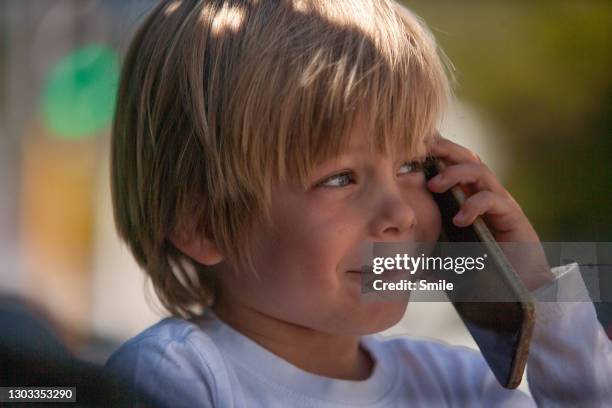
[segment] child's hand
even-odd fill
[[[508,242],[519,243],[515,248],[515,253],[509,253],[511,246],[501,246],[515,268],[522,281],[530,290],[549,282],[553,277],[537,234],[519,205],[491,171],[474,152],[439,135],[430,147],[431,154],[443,160],[447,167],[427,183],[428,187],[432,192],[441,193],[458,184],[462,185],[468,197],[458,213],[453,219],[454,224],[461,227],[470,226],[479,215],[483,219],[498,242]]]

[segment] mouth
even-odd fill
[[[366,275],[362,272],[357,270],[350,270],[345,273],[350,277],[360,279],[362,275]]]
[[[375,279],[376,275],[372,272],[366,272],[359,270],[350,270],[346,272],[348,277],[357,280],[364,282],[367,282],[371,280]]]
[[[346,271],[347,275],[357,278],[362,278],[367,281],[375,279],[378,279],[386,281],[394,281],[402,279],[411,279],[411,274],[404,270],[399,270],[395,269],[391,270],[387,270],[380,274],[375,274],[373,271],[371,266],[368,267],[364,266],[362,270],[358,270],[354,269]]]
[[[373,266],[369,265],[361,265],[360,267],[354,268],[351,269],[347,271],[347,273],[360,274],[365,274],[370,275],[370,274],[374,275],[373,270]]]
[[[369,282],[371,280],[375,279],[376,275],[372,272],[372,268],[364,265],[360,269],[354,268],[356,269],[351,269],[346,271],[346,276],[351,280],[357,281],[361,283],[365,282]]]

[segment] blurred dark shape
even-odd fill
[[[0,296],[0,369],[0,386],[39,387],[76,387],[76,403],[70,403],[71,406],[102,407],[132,407],[135,393],[125,388],[117,379],[110,375],[99,366],[81,361],[73,357],[61,342],[50,324],[23,301],[13,297]],[[14,403],[15,407],[25,407],[26,403]],[[50,403],[35,403],[36,406],[50,406]]]

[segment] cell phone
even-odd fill
[[[527,360],[535,319],[533,297],[520,280],[484,221],[479,216],[471,226],[459,227],[453,224],[452,220],[467,197],[465,192],[459,184],[443,193],[432,193],[435,201],[440,210],[442,221],[442,231],[438,242],[469,242],[478,243],[486,252],[488,261],[486,273],[477,274],[467,273],[455,277],[455,281],[462,288],[460,292],[454,291],[444,291],[474,339],[495,376],[503,387],[511,389],[515,388],[520,384]],[[430,156],[424,163],[424,170],[427,181],[447,166],[439,159]],[[495,299],[503,299],[503,301],[477,301],[486,298],[489,293]]]

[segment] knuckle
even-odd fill
[[[520,212],[522,212],[522,209],[516,200],[509,194],[508,194],[506,198],[505,198],[507,203],[510,208],[513,208]]]
[[[473,196],[477,201],[481,203],[481,206],[491,206],[495,200],[496,199],[495,194],[489,191],[485,190],[479,192]]]
[[[480,176],[484,175],[488,176],[488,168],[481,163],[469,163],[470,169],[471,167],[472,172]]]
[[[492,184],[501,184],[494,173],[491,171],[489,167],[481,163],[481,164],[477,165],[480,167],[480,171],[482,175],[482,177]]]
[[[477,166],[481,172],[489,174],[493,176],[493,174],[489,167],[484,163],[482,162],[478,162],[480,163],[475,163],[475,166]]]

